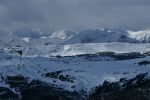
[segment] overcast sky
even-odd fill
[[[87,28],[108,27],[122,28],[133,29],[146,29],[150,28],[150,0],[0,0],[0,30],[3,31],[8,30],[6,31],[11,31],[21,29],[39,29],[44,30],[59,29],[71,29],[73,28],[78,29]]]

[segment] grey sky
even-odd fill
[[[150,28],[150,0],[0,0],[0,30],[3,31],[13,31],[15,30],[27,28],[32,29],[41,29],[45,30],[58,29],[69,29],[76,28],[74,29],[83,28],[87,28],[108,27],[117,27],[133,29],[145,29]]]

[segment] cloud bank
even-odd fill
[[[77,29],[88,28],[107,27],[115,27],[119,28],[136,29],[143,29],[150,28],[150,12],[149,14],[150,8],[150,0],[0,0],[0,30],[3,31],[11,31],[23,29],[36,29],[45,30],[66,29]]]

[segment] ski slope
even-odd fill
[[[29,46],[31,47],[25,46],[27,47],[22,48],[24,52],[24,55],[27,56],[41,56],[45,57],[54,56],[60,55],[61,56],[70,56],[84,54],[93,54],[101,52],[108,52],[123,53],[138,52],[142,53],[149,52],[150,50],[150,43],[132,43],[116,42],[113,42],[109,43],[88,43],[80,44],[64,45],[50,45],[44,46],[46,45],[36,46]]]
[[[30,81],[31,80],[35,79],[50,84],[54,84],[59,86],[70,91],[79,91],[83,89],[84,90],[88,92],[93,91],[91,90],[95,88],[94,87],[98,86],[104,82],[106,80],[110,82],[115,82],[120,80],[120,78],[124,78],[129,79],[133,78],[137,75],[141,73],[145,73],[149,72],[150,68],[150,65],[143,66],[139,66],[138,63],[142,61],[149,60],[150,58],[150,57],[140,58],[139,59],[123,60],[113,61],[115,60],[105,61],[93,61],[95,60],[90,61],[85,59],[85,61],[72,61],[69,59],[76,59],[74,58],[67,59],[64,63],[63,59],[65,58],[58,59],[54,58],[48,59],[50,58],[40,57],[29,58],[32,62],[36,62],[37,66],[36,66],[30,62],[25,62],[26,57],[23,57],[23,66],[15,66],[14,62],[15,63],[18,64],[19,62],[19,57],[15,56],[11,59],[11,62],[7,57],[7,59],[2,56],[0,56],[0,74],[5,77],[8,76],[12,76],[23,75],[24,77],[28,77]],[[64,76],[68,75],[73,78],[73,82],[66,81],[62,81],[58,79],[53,78],[44,76],[46,73],[56,72],[57,71],[63,71],[59,74]],[[7,84],[1,81],[1,85],[6,86],[7,86]]]

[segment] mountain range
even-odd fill
[[[72,44],[89,43],[98,43],[113,42],[117,42],[140,43],[149,43],[150,41],[150,30],[136,31],[125,30],[115,29],[111,29],[104,28],[100,29],[89,29],[77,31],[72,30],[70,31],[65,30],[59,31],[54,31],[50,33],[46,33],[37,31],[23,31],[12,32],[11,34],[7,35],[1,35],[0,39],[4,40],[4,41],[13,45],[34,45],[45,45],[63,45]],[[15,42],[15,41],[19,41],[18,44],[16,43]]]

